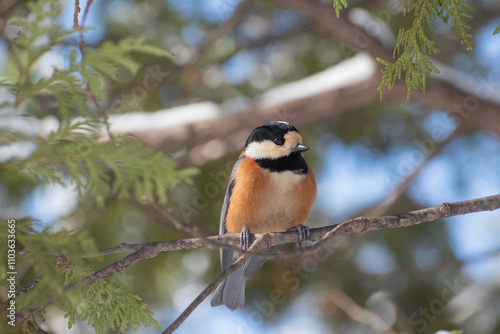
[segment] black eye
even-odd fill
[[[279,145],[277,146],[281,146],[283,145],[285,140],[283,139],[285,138],[278,138],[274,139],[274,144]]]

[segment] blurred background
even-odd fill
[[[285,120],[297,126],[311,150],[304,154],[318,180],[318,198],[308,223],[310,227],[329,225],[362,215],[375,216],[399,213],[440,204],[500,194],[500,36],[492,33],[500,23],[500,4],[494,1],[476,1],[471,24],[476,47],[468,60],[451,23],[436,25],[429,33],[440,50],[434,61],[441,74],[429,77],[426,92],[414,91],[407,101],[404,80],[397,81],[392,91],[386,88],[382,102],[377,88],[382,78],[376,56],[391,61],[398,29],[412,25],[412,14],[404,13],[401,1],[351,1],[338,20],[330,1],[308,0],[239,1],[235,0],[117,0],[93,2],[86,21],[85,42],[93,45],[139,35],[176,53],[170,62],[142,55],[143,69],[133,78],[124,70],[118,83],[108,82],[102,107],[110,116],[111,131],[136,134],[146,144],[174,156],[179,166],[200,168],[192,186],[183,186],[170,194],[169,205],[183,221],[209,235],[217,234],[221,207],[229,174],[252,128],[270,120]],[[183,333],[434,333],[440,330],[462,330],[466,333],[500,333],[500,212],[495,211],[455,217],[404,229],[380,231],[337,239],[332,254],[307,257],[291,262],[269,262],[247,283],[246,308],[234,312],[203,302],[177,331]],[[100,209],[91,198],[80,198],[72,188],[15,184],[0,179],[0,209],[3,217],[36,216],[42,226],[91,231],[100,249],[131,243],[181,239],[188,236],[156,223],[153,215],[126,202],[110,197]],[[144,299],[164,330],[220,271],[218,250],[201,249],[173,253],[142,261],[115,276],[122,285]],[[68,54],[79,44],[76,35],[40,59],[37,70],[40,77],[49,76],[54,69],[68,66]],[[3,1],[0,71],[8,71],[9,28],[4,17],[25,14],[23,1]],[[87,333],[92,330],[83,323],[68,331],[54,306],[45,315],[55,332]],[[39,111],[29,125],[44,133],[57,126],[58,119],[47,109]],[[59,21],[69,28],[73,26],[74,1],[67,1]],[[122,257],[118,255],[105,257],[96,270]],[[139,333],[154,333],[154,328],[140,328]],[[17,147],[19,155],[30,147]]]

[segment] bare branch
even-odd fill
[[[322,236],[314,246],[304,249],[304,252],[300,249],[290,252],[284,252],[284,254],[291,255],[297,253],[306,253],[308,249],[316,250],[323,246],[330,239],[337,234],[342,234],[359,233],[386,228],[405,227],[418,224],[429,221],[474,212],[490,210],[494,210],[500,208],[500,195],[496,195],[479,199],[452,203],[444,203],[437,206],[397,215],[377,218],[367,218],[361,217],[338,225]],[[214,280],[190,305],[162,334],[172,333],[207,296],[210,292],[214,290],[219,283],[231,273],[243,264],[243,258],[247,259],[249,257],[249,252],[245,252],[229,269],[233,269],[231,272],[225,271]],[[362,309],[362,316],[358,315],[355,319],[366,323],[378,331],[389,334],[395,333],[389,329],[385,329],[386,325],[382,319],[367,310]],[[252,246],[250,251],[257,251],[262,250],[274,245],[272,238],[273,233],[258,235],[256,242]],[[351,315],[350,311],[356,308],[356,314],[361,308],[340,292],[336,294],[338,302],[342,301],[343,309]],[[311,230],[311,238],[316,237]],[[266,243],[262,238],[267,235]]]
[[[426,157],[422,163],[409,175],[392,191],[383,198],[373,205],[365,214],[367,216],[379,216],[385,214],[391,205],[395,203],[400,197],[404,192],[407,187],[415,180],[424,168],[434,157],[438,156],[445,146],[451,142],[462,130],[462,128],[459,124],[455,129],[446,139],[436,144],[435,147],[428,152]]]
[[[334,290],[329,293],[334,303],[346,313],[350,317],[356,321],[363,323],[369,326],[373,329],[378,333],[387,334],[396,334],[384,320],[376,314],[367,309],[360,306],[348,296],[339,290]]]
[[[109,122],[109,118],[105,111],[101,107],[95,95],[90,88],[89,84],[85,81],[85,91],[88,97],[91,101],[96,109],[98,116],[103,120],[108,138],[110,141],[113,137],[110,128]],[[78,16],[80,9],[78,2],[75,2],[74,19],[74,27],[82,29],[84,28],[87,15],[92,4],[94,0],[89,0],[86,5],[81,23],[78,23]],[[83,30],[80,30],[79,37],[79,48],[80,54],[83,60],[85,52],[85,42],[83,34]]]
[[[280,251],[262,254],[258,251],[282,244],[298,242],[298,235],[295,231],[283,232],[277,232],[251,235],[251,241],[260,240],[258,245],[245,252],[237,248],[239,241],[239,234],[228,234],[199,238],[195,238],[172,241],[154,242],[143,244],[136,244],[130,247],[121,245],[115,248],[102,251],[108,255],[129,249],[134,249],[140,245],[141,247],[133,253],[98,271],[88,275],[78,282],[74,282],[63,287],[64,291],[76,287],[85,287],[110,276],[136,263],[141,260],[155,257],[162,253],[168,253],[173,251],[215,246],[222,248],[238,249],[244,259],[253,256],[272,260],[293,258],[299,256],[304,256],[315,252],[333,247],[329,242],[334,237],[384,229],[407,227],[439,219],[476,212],[496,210],[500,208],[500,194],[476,199],[450,203],[444,203],[440,205],[391,216],[377,217],[361,217],[350,220],[338,225],[333,225],[311,229],[310,241],[318,241],[309,247],[287,251]],[[22,323],[32,315],[55,301],[53,297],[49,297],[46,303],[32,309],[16,318],[16,324]]]
[[[147,131],[137,130],[131,132],[147,145],[167,151],[172,151],[181,148],[192,148],[214,140],[223,140],[227,149],[226,153],[240,150],[246,136],[240,136],[242,132],[246,134],[259,125],[269,120],[278,118],[292,122],[296,126],[302,128],[325,121],[331,121],[342,114],[356,110],[379,101],[379,93],[377,88],[381,80],[381,74],[377,73],[370,78],[340,87],[325,90],[297,100],[293,94],[282,94],[289,98],[273,105],[260,105],[259,98],[255,99],[256,103],[237,113],[224,114],[221,109],[223,117],[181,125],[167,130],[161,128]],[[459,123],[463,123],[463,131],[473,131],[487,129],[500,136],[500,106],[488,100],[488,94],[492,95],[494,91],[488,85],[494,82],[477,84],[478,93],[463,91],[456,83],[439,81],[445,75],[428,78],[426,93],[414,89],[411,100],[418,103],[424,108],[444,110]],[[363,30],[342,17],[338,20],[331,5],[312,0],[308,1],[296,0],[278,0],[278,2],[303,14],[315,28],[323,30],[344,45],[358,51],[368,53],[372,59],[379,57],[392,60],[392,51],[385,48],[378,40],[367,35]],[[406,99],[407,87],[405,81],[397,80],[393,88],[384,92],[384,101]]]
[[[243,0],[237,5],[232,14],[228,19],[220,24],[213,30],[206,37],[192,53],[188,60],[184,63],[172,69],[168,73],[163,79],[161,83],[163,86],[169,83],[173,77],[183,73],[183,71],[193,67],[199,62],[202,55],[214,45],[217,41],[223,37],[229,32],[234,30],[243,20],[242,18],[246,15],[254,0]]]
[[[357,52],[366,52],[373,58],[380,57],[384,59],[393,59],[393,51],[386,48],[375,38],[368,36],[361,28],[345,19],[345,15],[337,19],[335,12],[330,3],[326,3],[315,0],[306,1],[298,0],[277,0],[283,5],[292,8],[303,15],[311,22],[319,26],[334,37],[342,44]]]
[[[257,252],[261,250],[267,249],[269,247],[268,242],[265,242],[266,234],[260,234],[250,248],[249,251],[243,254],[230,266],[225,270],[213,281],[209,284],[181,314],[162,334],[167,334],[172,333],[181,325],[194,310],[211,292],[215,290],[218,285],[231,274],[244,264],[250,256],[250,252]]]
[[[42,277],[39,273],[34,280],[21,289],[15,293],[16,298],[17,297],[26,293],[33,289],[40,281]],[[4,302],[0,308],[1,311],[5,311],[8,307],[10,305],[10,301],[14,299],[12,298],[13,297],[9,298]]]

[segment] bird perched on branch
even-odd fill
[[[299,232],[299,245],[303,246],[309,234],[309,230],[305,225],[316,196],[316,180],[302,154],[310,148],[302,144],[302,138],[298,130],[287,122],[276,121],[264,124],[253,130],[247,140],[243,151],[232,170],[221,213],[220,226],[220,234],[229,233],[240,233],[240,242],[243,249],[247,249],[249,245],[250,232],[255,233],[280,232],[293,229]],[[263,264],[265,260],[252,257],[219,285],[211,301],[211,306],[225,305],[231,310],[243,307],[245,298],[245,283]],[[221,250],[221,262],[223,271],[238,258],[232,250]]]

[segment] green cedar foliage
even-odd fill
[[[94,284],[79,290],[79,295],[75,303],[68,299],[64,308],[67,312],[65,317],[69,318],[69,329],[75,324],[77,317],[95,328],[96,334],[102,334],[105,327],[114,331],[118,330],[123,332],[131,325],[136,331],[141,323],[145,327],[153,326],[159,331],[160,329],[157,322],[153,317],[153,313],[146,308],[140,297],[130,293],[120,286],[108,280],[100,280]],[[92,271],[85,271],[78,267],[70,267],[65,270],[67,284],[80,280],[86,275],[90,274]]]
[[[91,92],[101,100],[105,98],[102,88],[102,79],[99,74],[112,80],[117,80],[117,75],[120,69],[126,69],[134,76],[142,65],[131,56],[135,53],[139,53],[168,58],[174,56],[170,51],[146,42],[143,36],[127,38],[116,43],[105,41],[98,48],[85,47],[83,54],[76,47],[70,51],[67,59],[69,64],[66,69],[56,69],[49,78],[36,79],[31,75],[37,63],[44,54],[65,41],[68,36],[77,31],[67,31],[61,26],[53,23],[62,12],[57,1],[28,2],[28,8],[31,14],[26,17],[14,17],[8,22],[12,26],[20,28],[20,32],[12,46],[13,51],[10,56],[16,61],[11,62],[15,69],[9,73],[9,77],[2,79],[9,86],[16,95],[16,105],[21,106],[34,97],[48,94],[54,97],[58,104],[58,111],[63,121],[68,122],[72,112],[87,116],[86,95],[84,85],[88,85]]]
[[[37,150],[25,160],[9,162],[5,167],[13,173],[22,173],[42,183],[58,183],[64,185],[73,184],[81,197],[88,191],[88,195],[102,205],[107,195],[114,194],[120,199],[132,199],[145,203],[157,200],[161,203],[166,202],[166,189],[172,188],[183,182],[188,182],[192,170],[176,170],[173,161],[162,153],[146,147],[138,140],[131,136],[123,135],[114,137],[107,141],[99,143],[102,133],[95,128],[99,122],[89,120],[76,122],[52,133],[46,138],[37,139]]]
[[[146,42],[144,37],[131,37],[115,42],[104,42],[98,47],[86,46],[82,49],[76,45],[69,47],[81,31],[66,30],[56,22],[62,8],[57,1],[44,0],[28,2],[26,16],[10,18],[8,24],[19,29],[19,36],[9,42],[8,66],[0,81],[10,92],[12,99],[0,106],[3,110],[21,117],[27,116],[36,119],[49,105],[60,124],[57,130],[44,137],[27,134],[23,131],[0,129],[0,144],[31,142],[35,148],[29,156],[13,158],[0,162],[0,180],[10,186],[28,181],[31,186],[50,184],[73,185],[81,197],[86,196],[103,205],[108,196],[144,202],[156,202],[165,203],[167,190],[190,180],[193,169],[176,169],[174,161],[160,152],[144,146],[137,138],[126,135],[107,137],[103,121],[90,117],[95,111],[90,110],[89,96],[101,101],[106,98],[104,80],[117,80],[117,71],[124,69],[135,75],[142,67],[133,54],[140,53],[163,58],[172,56],[171,52]],[[158,325],[141,299],[108,280],[102,280],[88,287],[63,290],[65,284],[78,280],[90,272],[91,262],[87,259],[71,258],[71,254],[91,253],[97,251],[94,241],[88,233],[62,230],[55,232],[48,228],[36,227],[35,219],[18,219],[16,223],[16,251],[29,251],[16,257],[29,269],[17,277],[19,288],[35,280],[34,288],[16,298],[17,313],[42,303],[50,296],[55,297],[56,305],[65,311],[71,326],[78,318],[87,322],[100,334],[106,327],[123,332],[129,327],[147,326],[152,325],[158,329]],[[37,62],[50,51],[59,47],[67,50],[64,68],[54,70],[49,77],[40,77],[36,70]],[[4,282],[7,274],[5,259],[0,257],[0,277]],[[1,219],[0,240],[7,240],[5,233],[7,220]],[[60,252],[70,259],[70,264],[57,263]],[[0,252],[7,254],[6,244],[1,243]],[[34,316],[31,321],[37,326]]]
[[[333,5],[334,8],[336,13],[338,19],[340,16],[340,12],[343,8],[347,8],[347,0],[334,0]]]
[[[91,236],[85,231],[77,232],[62,230],[54,232],[47,227],[43,228],[38,222],[30,218],[15,219],[15,239],[16,251],[28,251],[29,255],[17,255],[15,267],[20,268],[23,261],[30,269],[23,277],[17,276],[16,280],[33,281],[37,276],[41,276],[39,282],[28,292],[16,298],[17,311],[26,309],[31,305],[37,305],[43,303],[50,294],[57,299],[70,299],[71,293],[63,292],[63,287],[65,283],[64,266],[57,264],[58,260],[57,254],[63,249],[66,256],[73,254],[90,253],[96,252],[96,246]],[[0,240],[7,240],[7,219],[2,217],[0,225]],[[0,278],[3,282],[7,276],[7,266],[5,257],[0,257]],[[0,250],[3,254],[7,254],[7,243],[1,242]],[[82,265],[86,263],[85,259],[74,258],[71,262]],[[23,275],[17,268],[18,275]]]
[[[82,288],[74,288],[64,291],[63,286],[76,281],[80,281],[84,276],[93,273],[88,269],[84,269],[90,264],[88,259],[75,257],[71,258],[72,254],[91,254],[97,251],[94,241],[86,231],[80,232],[72,232],[65,230],[54,232],[47,228],[40,230],[40,226],[32,219],[15,219],[16,251],[29,251],[29,255],[17,255],[16,268],[20,266],[21,261],[29,261],[31,268],[25,276],[35,275],[37,282],[30,291],[16,297],[16,310],[26,310],[32,305],[42,304],[51,296],[55,298],[57,306],[66,312],[65,317],[69,318],[69,329],[73,326],[77,319],[84,321],[95,328],[96,333],[103,333],[103,328],[109,328],[123,332],[130,326],[137,330],[140,325],[147,327],[151,325],[159,330],[158,324],[149,310],[139,297],[128,292],[122,287],[108,280],[101,280],[92,285]],[[0,257],[0,279],[5,282],[7,277],[7,265],[5,257]],[[7,219],[2,219],[0,223],[0,240],[7,240]],[[68,265],[57,256],[63,249],[65,257],[71,260],[72,266]],[[0,250],[3,254],[7,254],[7,243],[3,242],[0,246]],[[37,320],[32,316],[31,321],[35,325]],[[22,274],[18,271],[18,281]],[[43,318],[43,314],[36,314],[38,316]],[[30,331],[25,327],[26,332]]]
[[[132,53],[143,53],[160,57],[172,57],[171,51],[146,43],[144,37],[131,37],[115,43],[105,42],[96,48],[87,47],[83,54],[76,48],[69,52],[67,69],[56,69],[50,77],[38,79],[32,74],[37,61],[47,52],[63,42],[73,31],[64,31],[63,27],[53,23],[60,13],[60,7],[53,1],[29,2],[28,7],[31,13],[26,17],[15,17],[8,24],[20,27],[21,31],[13,45],[11,58],[16,59],[15,66],[16,71],[11,71],[5,81],[15,96],[14,104],[20,112],[33,113],[37,104],[36,97],[49,95],[57,101],[57,115],[61,122],[58,131],[52,133],[46,138],[33,138],[38,148],[28,159],[8,161],[3,167],[12,174],[28,175],[43,183],[74,184],[80,195],[87,193],[101,205],[108,194],[112,194],[124,199],[133,199],[145,202],[157,201],[166,203],[166,190],[188,180],[193,173],[192,169],[176,170],[172,160],[161,153],[143,146],[140,141],[130,136],[121,136],[104,140],[103,123],[88,116],[86,86],[97,99],[106,98],[102,85],[104,77],[116,81],[118,69],[124,68],[135,75],[142,65],[132,58]],[[71,116],[80,114],[86,118],[77,121],[71,120]],[[3,139],[11,141],[15,135],[11,134]]]
[[[434,40],[430,39],[426,31],[426,25],[433,29],[435,20],[439,20],[444,23],[453,22],[451,29],[455,32],[457,37],[465,47],[467,59],[474,48],[472,34],[470,33],[471,27],[465,20],[472,18],[471,12],[475,8],[464,0],[412,0],[402,2],[405,7],[405,15],[413,14],[413,24],[408,28],[404,28],[399,31],[397,42],[394,52],[394,57],[400,56],[393,62],[379,58],[376,59],[385,67],[382,69],[383,77],[379,88],[381,99],[385,86],[392,88],[396,79],[400,80],[403,74],[407,87],[407,98],[409,98],[412,90],[417,88],[425,92],[427,76],[432,72],[440,73],[438,69],[433,65],[430,57],[439,52]],[[334,0],[333,4],[338,16],[341,9],[347,5],[344,0]],[[498,27],[493,34],[498,33]]]

